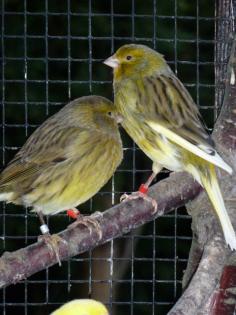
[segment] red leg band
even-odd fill
[[[141,184],[139,188],[139,192],[144,193],[142,194],[147,194],[148,190],[148,187],[145,186],[145,184]]]
[[[67,209],[67,214],[70,218],[75,219],[77,219],[79,214],[79,211],[77,212],[74,211],[76,210],[70,209],[68,211]]]

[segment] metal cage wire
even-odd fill
[[[215,1],[202,1],[172,0],[165,3],[155,0],[125,0],[120,1],[108,0],[100,1],[96,0],[80,1],[73,0],[17,1],[1,0],[1,156],[2,168],[10,160],[36,127],[68,101],[80,96],[90,94],[99,94],[112,98],[111,72],[101,62],[123,44],[133,42],[146,44],[164,53],[171,67],[185,84],[198,104],[210,131],[217,116],[218,109],[214,107],[214,51]],[[54,266],[2,291],[0,304],[1,314],[48,314],[60,305],[71,299],[91,296],[103,301],[109,307],[111,315],[128,314],[166,314],[181,293],[181,278],[186,265],[191,241],[190,219],[183,208],[146,225],[142,228],[98,248],[93,251],[64,262],[62,267]],[[124,145],[124,161],[108,184],[93,198],[79,209],[87,212],[104,209],[118,202],[121,193],[135,191],[142,180],[147,177],[151,169],[151,163],[122,130]],[[11,205],[1,204],[1,244],[2,252],[15,250],[35,241],[39,233],[38,229],[37,218],[26,209]],[[64,213],[48,218],[49,225],[52,232],[65,228],[69,221]],[[158,180],[166,176],[166,171],[158,175]]]

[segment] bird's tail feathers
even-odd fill
[[[205,176],[201,176],[201,180],[202,184],[206,190],[215,210],[221,224],[223,232],[226,242],[232,250],[236,250],[236,237],[235,232],[225,206],[218,182],[216,172],[214,167],[212,167],[209,173],[210,175],[210,179]]]

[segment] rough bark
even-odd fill
[[[228,315],[233,314],[232,310],[235,308],[236,300],[234,292],[236,284],[235,275],[231,273],[236,269],[231,265],[236,265],[236,254],[228,249],[225,245],[219,225],[216,219],[212,214],[213,210],[205,194],[201,194],[194,201],[190,202],[187,208],[193,219],[192,224],[194,239],[183,284],[185,289],[184,293],[179,300],[167,315]],[[224,81],[226,84],[224,100],[221,113],[214,129],[213,136],[219,152],[229,164],[233,167],[234,171],[233,175],[231,176],[219,171],[220,182],[227,209],[234,227],[236,227],[236,136],[236,87],[235,83],[236,63],[236,38],[234,38],[226,77],[224,71],[224,66],[217,66],[216,73],[216,80],[222,83],[222,78],[226,78]],[[224,17],[222,24],[218,24],[217,31],[216,59],[217,63],[221,64],[226,61],[226,55],[230,47],[228,39],[232,38],[231,28],[229,14],[232,5],[231,1],[219,1],[219,16]],[[219,94],[216,98],[216,102],[220,102],[222,95],[221,90]],[[230,292],[230,298],[227,292]]]
[[[234,314],[235,309],[236,291],[235,286],[236,288],[236,266],[226,266],[223,271],[220,281],[220,286],[218,291],[213,295],[211,303],[211,310],[210,315],[229,315]]]
[[[188,209],[193,219],[193,243],[187,270],[184,277],[183,285],[185,290],[182,296],[169,313],[169,315],[220,315],[227,315],[235,306],[235,297],[234,290],[236,277],[230,282],[229,274],[234,272],[235,268],[230,266],[236,265],[236,254],[230,251],[226,246],[218,222],[213,214],[213,210],[205,194],[201,195],[188,205]],[[175,208],[184,204],[199,194],[200,188],[188,175],[181,173],[172,175],[167,179],[153,186],[150,191],[150,195],[159,202],[157,214],[153,214],[151,204],[143,200],[136,200],[118,205],[106,211],[97,219],[101,225],[102,237],[100,241],[95,228],[91,227],[91,233],[82,225],[67,229],[58,235],[67,242],[59,242],[59,252],[61,260],[65,260],[72,256],[79,254],[121,235]],[[236,225],[236,139],[236,87],[232,82],[232,76],[236,71],[236,54],[235,46],[229,64],[226,93],[221,114],[216,124],[213,135],[219,152],[230,164],[234,169],[234,176],[229,176],[222,172],[218,172],[227,208],[235,227]],[[5,253],[0,259],[0,287],[15,283],[45,268],[57,263],[56,258],[50,253],[49,249],[42,241],[12,253]],[[217,37],[219,41],[216,46],[216,63],[220,65],[226,61],[228,46],[223,39],[228,38],[230,23],[228,18],[231,6],[231,0],[219,1],[219,7],[223,14],[222,25],[217,27]],[[222,82],[224,67],[217,66],[216,71],[217,82]],[[215,100],[218,106],[222,97],[222,89]]]
[[[91,235],[87,227],[82,225],[71,227],[70,226],[64,231],[58,234],[64,242],[62,241],[58,243],[59,256],[62,261],[78,254],[89,250],[100,244],[104,243],[129,231],[171,210],[176,207],[183,205],[189,200],[194,198],[201,190],[198,184],[188,175],[184,173],[178,173],[170,177],[151,187],[150,192],[150,196],[157,200],[158,204],[157,212],[153,214],[153,207],[151,203],[142,199],[138,199],[124,202],[104,212],[96,217],[97,221],[99,222],[102,234],[102,237],[99,241],[99,236],[96,231],[95,226],[91,225]],[[52,265],[57,263],[57,259],[47,246],[43,241],[39,242],[11,253],[5,252],[0,259],[0,288],[19,281],[26,278],[35,273]]]

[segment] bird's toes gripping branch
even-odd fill
[[[91,235],[94,229],[97,233],[99,237],[99,240],[101,240],[103,235],[102,232],[102,230],[99,222],[97,219],[98,217],[102,217],[102,213],[97,211],[98,212],[96,212],[90,216],[84,216],[81,214],[80,214],[79,210],[71,209],[67,211],[68,216],[74,219],[76,219],[77,220],[67,227],[71,229],[79,225],[82,225],[89,229],[90,235]]]
[[[121,202],[133,200],[140,198],[145,200],[151,203],[153,208],[153,210],[152,214],[155,214],[157,211],[158,206],[156,200],[152,198],[147,195],[148,187],[145,186],[145,184],[142,184],[137,192],[132,193],[131,195],[123,194],[120,199]]]
[[[47,224],[46,224],[44,220],[42,211],[37,211],[38,216],[41,224],[40,226],[40,230],[42,234],[38,237],[38,241],[42,241],[46,244],[50,251],[50,254],[55,256],[58,262],[59,266],[61,266],[61,263],[59,255],[59,244],[62,243],[68,245],[66,241],[59,236],[55,234],[51,235]]]
[[[40,235],[38,238],[38,241],[42,241],[46,244],[49,249],[51,255],[55,255],[56,258],[59,265],[60,266],[61,266],[61,262],[59,254],[59,244],[63,242],[64,243],[67,245],[67,242],[58,235],[57,234],[53,234],[51,235],[48,229],[48,232],[41,233],[44,235]]]

